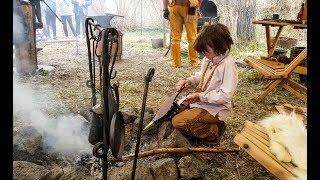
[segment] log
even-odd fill
[[[138,154],[138,158],[141,158],[155,155],[167,153],[168,154],[177,154],[182,153],[180,154],[193,153],[235,153],[241,151],[237,148],[228,149],[216,148],[158,148],[160,149],[155,149],[143,152],[141,152]],[[131,154],[123,156],[119,159],[113,158],[108,159],[108,161],[117,162],[129,161],[133,159],[134,158],[134,154]]]
[[[18,73],[27,74],[36,72],[37,66],[37,55],[35,38],[34,17],[35,19],[33,6],[29,3],[24,3],[19,7],[20,9],[22,14],[23,24],[26,32],[25,36],[25,40],[21,43],[17,45],[16,45],[18,50],[17,53],[17,60],[16,64]]]

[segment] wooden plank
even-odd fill
[[[255,137],[257,139],[267,147],[269,147],[269,137],[268,136],[264,137],[259,130],[255,129],[254,129],[251,127],[244,127],[242,132],[241,130],[241,133],[246,133],[250,134],[250,135]],[[266,139],[267,137],[268,139]]]
[[[282,106],[287,110],[291,112],[294,110],[297,115],[303,115],[304,117],[304,112],[301,108],[293,106],[290,104],[287,103]]]
[[[302,94],[291,87],[287,84],[285,83],[283,83],[282,86],[284,88],[291,93],[302,100],[302,101],[306,103],[307,101],[307,96]]]
[[[260,62],[274,69],[282,69],[286,67],[284,63],[280,63],[276,61],[267,60],[261,59],[259,59]]]
[[[34,20],[35,16],[33,12],[33,7],[30,3],[24,2],[18,9],[19,13],[21,13],[22,19],[21,19],[24,26],[25,35],[25,39],[22,43],[16,44],[17,52],[16,56],[17,54],[16,68],[18,73],[24,74],[35,73],[37,69],[38,60],[37,59],[37,51],[35,37],[35,27]]]
[[[262,94],[257,97],[256,100],[257,102],[261,102],[272,90],[282,82],[282,79],[275,79],[277,80],[273,80],[272,84],[266,89],[262,92]]]
[[[270,26],[268,25],[265,26],[266,36],[267,50],[268,53],[271,47],[270,38]]]
[[[256,59],[252,57],[249,56],[244,59],[244,61],[250,65],[252,67],[257,70],[266,78],[272,79],[287,78],[284,74],[284,69],[285,65],[280,65],[276,62],[274,62],[266,60]],[[273,68],[275,64],[277,69],[274,69]],[[280,68],[281,66],[281,70]]]
[[[306,127],[307,125],[307,117],[304,113],[307,111],[305,109],[307,108],[299,107],[293,107],[297,110],[299,111],[296,111],[297,115],[298,116],[302,119],[304,124],[305,124]],[[291,113],[293,109],[292,108],[288,109],[284,106],[288,105],[286,104],[282,105],[276,105],[275,107],[279,113],[284,114],[289,114]],[[302,113],[300,112],[301,110],[302,112]],[[291,104],[290,106],[292,106]]]
[[[273,71],[275,70],[266,65],[260,62],[260,60],[250,57],[247,57],[243,60],[246,62],[251,66],[262,73],[264,75],[271,76],[271,77],[273,76],[275,71]]]
[[[256,128],[258,130],[266,134],[266,132],[264,128],[258,125],[257,124],[250,121],[246,121],[245,123],[246,123],[250,126],[252,126]]]
[[[280,37],[281,31],[282,33],[283,26],[280,26],[277,31],[277,33],[273,43],[272,44],[268,52],[268,55],[269,57],[273,55],[275,49]]]
[[[272,81],[270,81],[267,85],[263,87],[263,90],[267,89],[272,83]]]
[[[287,82],[291,85],[296,87],[297,88],[301,89],[303,91],[307,92],[307,87],[306,87],[301,84],[297,83],[297,82],[292,80],[292,79],[289,78]]]
[[[302,52],[291,61],[285,69],[284,72],[284,74],[288,75],[299,65],[300,65],[301,62],[305,59],[306,59],[307,55],[307,48],[305,48]]]
[[[271,153],[269,146],[269,141],[267,145],[261,142],[260,139],[256,138],[256,136],[252,136],[252,134],[250,134],[246,131],[241,133],[244,137],[245,137],[251,142],[258,147],[268,156],[279,163],[280,165],[293,174],[295,174],[294,171],[295,173],[294,167],[292,163],[285,163],[281,161],[278,160],[276,156]]]
[[[282,69],[289,65],[287,65],[283,63],[275,61],[263,59],[256,59],[260,61],[262,61],[260,62],[274,69]],[[307,75],[307,67],[301,66],[297,66],[293,71],[293,72],[304,75]]]
[[[262,148],[262,150],[267,151],[266,153],[270,155],[273,158],[278,161],[278,159],[270,152],[269,145],[270,144],[269,141],[270,139],[266,132],[264,128],[255,123],[248,121],[247,122],[246,120],[245,125],[241,133],[246,133],[251,137],[247,137],[250,141],[252,138],[252,142],[257,145],[257,146]],[[292,163],[290,163],[280,162],[284,164],[283,166],[293,173],[294,175],[294,167]],[[260,142],[255,142],[255,141],[259,141]]]
[[[258,147],[256,146],[245,137],[241,134],[237,134],[234,139],[234,142],[251,156],[256,160],[263,166],[273,174],[280,179],[288,179],[294,176],[291,172],[286,169],[281,165],[280,166],[279,162],[271,158],[262,150]]]
[[[297,66],[293,71],[293,72],[304,75],[307,75],[307,67],[301,66]]]
[[[282,69],[286,67],[287,65],[286,64],[275,61],[268,60],[262,59],[260,61],[265,64],[274,69]],[[304,75],[307,75],[307,67],[301,66],[297,66],[293,71],[293,72]]]
[[[261,67],[261,65],[257,64],[253,58],[252,59],[250,58],[245,58],[244,61],[250,65],[250,66],[259,71],[259,73],[261,73],[263,75],[269,75],[273,73],[269,71],[268,70]]]
[[[250,127],[251,129],[255,129],[259,131],[260,136],[264,137],[264,139],[269,140],[269,138],[264,128],[254,123],[249,121],[245,121],[245,127]]]
[[[276,105],[275,107],[279,113],[283,114],[287,114],[286,110],[285,109],[282,105]]]
[[[264,20],[256,20],[251,23],[256,24],[266,25],[281,26],[293,26],[303,28],[307,28],[307,25],[305,24],[288,23],[284,22],[279,22]]]

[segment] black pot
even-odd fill
[[[272,15],[272,20],[278,20],[279,18],[279,14],[276,14],[276,13]]]
[[[291,48],[290,59],[293,59],[307,47],[293,47]]]
[[[273,55],[274,57],[285,56],[285,55],[287,52],[287,50],[281,49],[275,49]]]

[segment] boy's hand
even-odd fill
[[[196,93],[198,92],[189,94],[185,100],[186,101],[190,104],[197,102],[201,101],[200,100],[199,95],[200,97],[200,93]]]
[[[186,89],[191,87],[191,82],[188,80],[185,79],[183,80],[178,81],[177,85],[176,83],[176,90],[178,91],[182,89],[182,88],[186,88]]]

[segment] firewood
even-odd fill
[[[162,154],[166,153],[169,154],[177,154],[182,153],[180,154],[195,153],[234,153],[239,152],[239,149],[237,148],[228,149],[218,148],[158,148],[160,149],[155,149],[143,152],[141,152],[138,154],[138,158],[140,158]],[[134,155],[135,154],[130,154],[128,155],[122,156],[122,157],[118,159],[112,158],[108,159],[108,161],[118,162],[121,161],[129,161],[133,159]]]

